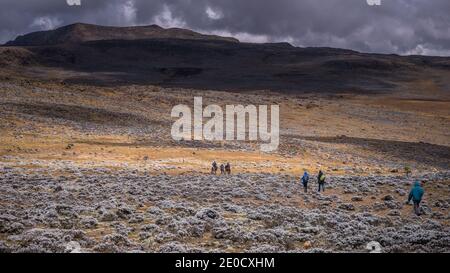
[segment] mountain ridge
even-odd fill
[[[4,46],[39,46],[87,42],[91,41],[112,40],[126,40],[157,39],[168,38],[179,39],[206,40],[216,40],[230,42],[240,42],[236,39],[231,37],[223,37],[215,35],[208,35],[181,28],[163,28],[157,25],[135,26],[124,27],[104,26],[81,23],[75,23],[52,30],[40,31],[34,32],[19,36],[14,40],[7,42]]]
[[[221,90],[270,90],[294,92],[357,92],[361,93],[386,92],[401,88],[412,81],[435,81],[441,90],[450,89],[450,57],[414,56],[402,56],[390,54],[363,53],[351,50],[325,47],[295,47],[288,43],[251,43],[239,42],[231,38],[205,35],[182,29],[164,29],[155,25],[147,26],[114,28],[83,24],[74,24],[48,32],[31,33],[20,37],[6,46],[0,46],[0,71],[7,71],[11,74],[28,76],[74,83],[80,83],[116,85],[137,84],[200,89]]]

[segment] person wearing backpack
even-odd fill
[[[322,188],[323,193],[325,190],[325,186],[324,188],[325,182],[325,176],[321,169],[318,175],[318,184],[319,186],[318,191],[320,192]]]
[[[304,192],[307,193],[307,189],[309,180],[309,173],[308,175],[307,171],[305,171],[303,177],[301,179],[304,189]]]
[[[218,168],[217,165],[216,161],[213,161],[211,169],[211,174],[216,175],[217,173]]]
[[[227,163],[226,163],[225,167],[225,171],[227,175],[231,175],[231,166],[229,162]]]
[[[414,205],[414,211],[418,216],[421,214],[420,203],[422,199],[424,193],[424,189],[421,186],[419,181],[416,181],[413,188],[411,190],[408,199],[407,204],[409,204],[411,200],[413,201]]]

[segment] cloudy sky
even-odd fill
[[[251,42],[271,42],[286,41],[298,46],[326,46],[352,49],[367,52],[450,56],[450,0],[381,0],[381,6],[369,6],[366,0],[81,0],[81,6],[69,6],[66,0],[0,0],[0,44],[12,39],[19,35],[33,31],[50,29],[76,22],[81,22],[116,26],[158,24],[164,27],[183,27],[206,33],[211,33],[236,37],[242,41]]]

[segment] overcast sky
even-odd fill
[[[81,6],[69,6],[65,0],[0,0],[0,44],[12,39],[19,35],[33,31],[50,29],[76,22],[118,26],[156,24],[166,27],[183,27],[206,33],[233,36],[245,42],[271,42],[286,41],[298,46],[324,46],[346,48],[367,52],[450,56],[450,0],[381,0],[381,6],[369,6],[365,0],[81,0]]]

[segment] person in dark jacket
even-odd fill
[[[421,186],[419,181],[416,181],[413,187],[410,192],[407,203],[409,204],[411,200],[413,201],[414,205],[414,212],[417,214],[415,215],[420,215],[420,203],[422,199],[424,193],[424,189]]]
[[[319,186],[318,191],[320,192],[322,188],[323,193],[325,190],[325,186],[324,188],[325,182],[325,177],[324,173],[320,169],[317,179],[318,177],[318,184]]]
[[[227,163],[225,166],[225,170],[226,174],[230,175],[231,173],[231,167],[230,163]]]
[[[217,165],[216,161],[213,161],[211,169],[211,174],[212,174],[216,175],[217,173],[218,168]]]
[[[309,180],[309,173],[308,175],[307,171],[305,171],[303,177],[301,179],[304,189],[304,192],[307,193],[307,189]]]
[[[221,163],[220,168],[221,175],[224,175],[225,173],[225,166],[226,165],[222,164]]]

